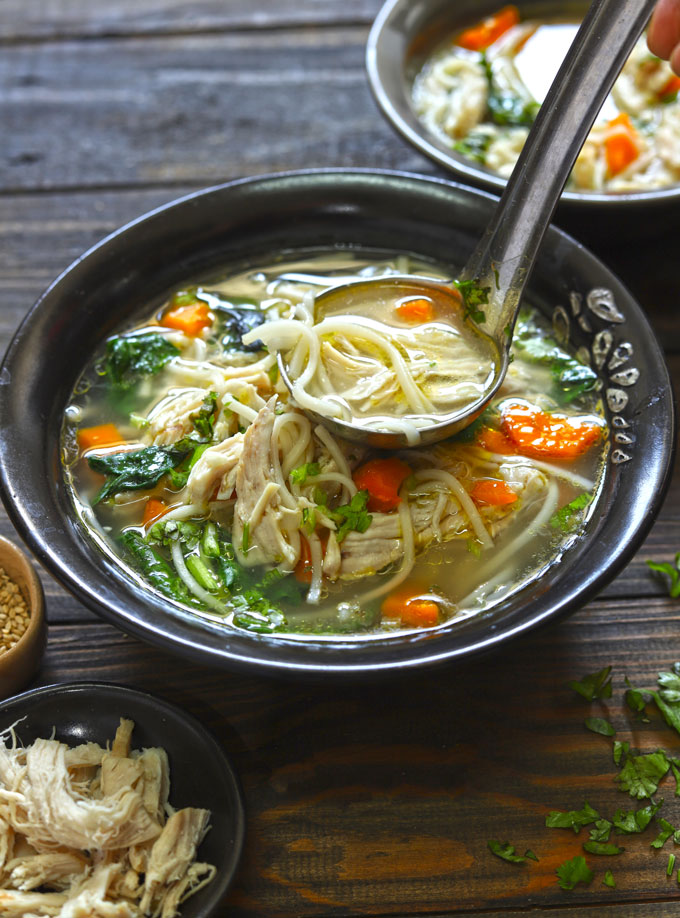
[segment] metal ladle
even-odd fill
[[[484,334],[496,369],[482,396],[452,413],[437,416],[437,422],[420,429],[419,446],[447,438],[470,424],[499,389],[507,372],[512,333],[521,297],[557,201],[599,110],[651,15],[656,0],[594,0],[544,101],[500,201],[483,237],[457,279],[489,288],[489,303],[483,307],[485,319],[470,335]],[[393,296],[397,287],[400,295],[436,293],[436,297],[449,299],[451,311],[460,312],[460,299],[453,287],[430,279],[403,275],[392,275],[337,285],[317,295],[315,302],[315,320],[328,313],[351,312],[345,305],[365,294]],[[331,419],[306,408],[305,413],[343,438],[394,450],[412,444],[400,433],[367,426],[371,418]],[[291,392],[293,387],[280,352],[277,359],[283,380]]]

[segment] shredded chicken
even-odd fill
[[[0,739],[0,917],[15,918],[140,918],[146,916],[173,918],[178,914],[179,904],[215,877],[216,867],[196,861],[197,849],[209,828],[210,812],[190,807],[174,812],[168,801],[170,783],[167,754],[162,748],[131,750],[133,722],[122,718],[109,752],[93,742],[71,748],[55,740],[38,739],[26,749],[18,744],[12,729]]]

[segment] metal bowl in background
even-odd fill
[[[367,42],[366,63],[370,85],[380,109],[394,128],[418,150],[454,175],[456,179],[497,194],[503,191],[507,181],[488,168],[461,155],[432,133],[421,123],[411,103],[411,90],[414,78],[429,55],[449,36],[495,12],[503,4],[498,0],[407,0],[387,0],[375,20]],[[555,216],[556,222],[581,239],[603,241],[610,237],[629,237],[642,234],[649,235],[680,224],[680,184],[660,189],[625,193],[564,191]],[[588,5],[577,0],[515,0],[523,18],[544,18],[562,14],[579,20]]]
[[[582,537],[540,577],[482,615],[420,633],[363,640],[345,636],[321,641],[257,634],[211,625],[137,584],[121,565],[103,555],[74,511],[61,466],[60,438],[63,416],[78,376],[106,337],[163,302],[174,289],[281,252],[337,246],[407,252],[433,259],[455,270],[462,266],[487,224],[496,202],[492,196],[447,182],[398,173],[346,170],[280,174],[235,182],[190,195],[147,214],[101,241],[61,275],[30,311],[10,345],[0,372],[0,426],[5,434],[0,460],[1,494],[14,525],[46,568],[87,606],[132,635],[203,663],[262,675],[362,677],[457,661],[501,646],[512,637],[578,609],[619,572],[640,545],[659,510],[668,481],[675,438],[671,384],[661,350],[638,304],[612,273],[583,247],[555,228],[549,228],[526,295],[576,347],[586,349],[602,377],[611,435],[600,497]]]

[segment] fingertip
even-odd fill
[[[647,35],[647,41],[649,49],[652,53],[665,60],[669,60],[680,43],[680,0],[659,0],[652,16]]]

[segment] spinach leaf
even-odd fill
[[[187,455],[187,448],[176,444],[170,447],[149,446],[138,450],[88,456],[87,461],[92,469],[107,476],[107,481],[92,502],[93,506],[105,499],[126,490],[148,489],[156,485],[164,475],[172,471]]]
[[[120,540],[131,556],[136,566],[152,586],[170,598],[185,602],[188,597],[186,589],[181,581],[170,566],[149,546],[143,536],[137,530],[127,530],[122,533]]]
[[[562,402],[567,404],[577,399],[595,387],[597,383],[597,374],[588,366],[582,363],[562,349],[553,338],[546,336],[536,321],[534,310],[522,310],[517,321],[513,337],[513,347],[523,359],[531,363],[543,365],[549,368],[553,379],[556,397]]]
[[[484,55],[482,61],[488,84],[487,106],[492,120],[495,124],[511,126],[531,126],[537,116],[540,106],[536,100],[527,95],[523,96],[506,87],[501,86],[497,76],[494,72],[492,65]]]
[[[251,300],[242,297],[232,296],[226,297],[217,292],[198,289],[197,298],[207,302],[211,310],[215,313],[218,330],[217,334],[221,336],[221,342],[224,349],[254,352],[262,350],[264,346],[261,340],[257,340],[248,345],[242,343],[243,335],[265,323],[266,317]]]
[[[163,335],[158,333],[148,333],[137,335],[118,336],[108,340],[106,347],[106,356],[101,375],[107,375],[114,386],[120,390],[128,390],[145,376],[156,374],[174,357],[182,352]]]

